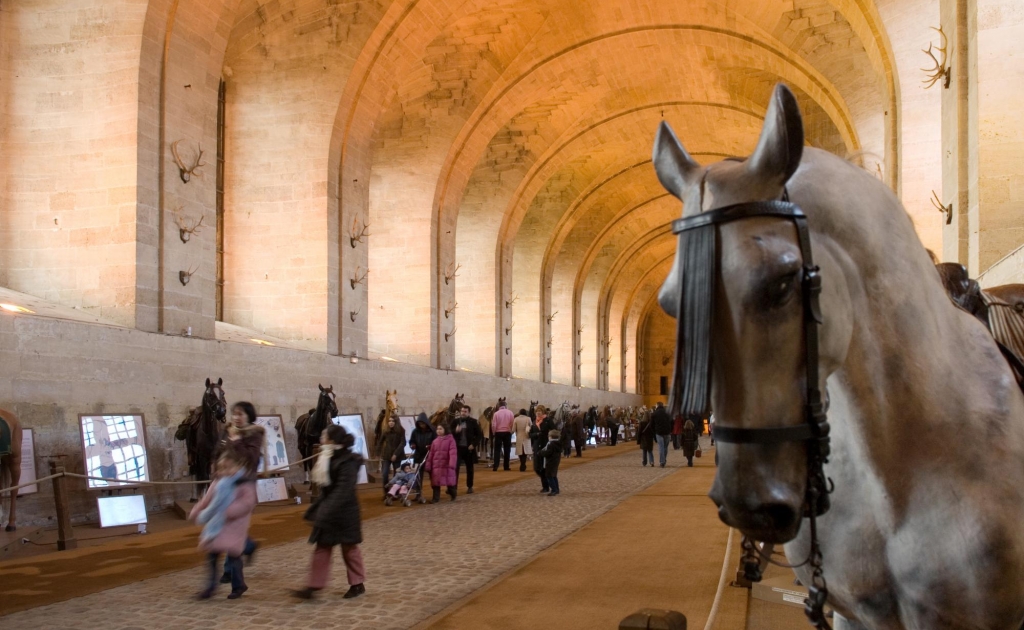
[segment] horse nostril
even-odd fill
[[[793,525],[797,518],[796,510],[786,504],[777,503],[765,505],[761,511],[773,528],[782,531],[789,529]]]

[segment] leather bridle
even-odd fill
[[[829,510],[830,481],[825,476],[823,468],[830,453],[829,430],[822,390],[819,384],[819,328],[823,321],[819,300],[822,284],[820,268],[813,263],[809,230],[805,213],[784,194],[782,200],[745,202],[707,211],[673,221],[672,232],[679,235],[686,276],[678,279],[676,371],[669,405],[672,413],[703,414],[710,408],[710,369],[711,327],[714,311],[714,287],[718,262],[716,239],[718,226],[735,221],[759,217],[776,217],[791,221],[795,226],[802,259],[801,273],[805,356],[805,385],[804,420],[800,425],[750,428],[723,426],[721,419],[715,424],[714,437],[717,442],[737,444],[776,445],[792,442],[805,442],[807,455],[807,480],[802,515],[810,520],[810,550],[807,560],[795,566],[810,565],[813,576],[804,610],[813,625],[820,629],[829,628],[823,610],[828,593],[822,570],[822,558],[815,519]],[[761,579],[755,562],[752,571],[748,564],[748,577]]]

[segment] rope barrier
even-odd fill
[[[731,566],[731,559],[733,544],[733,539],[734,529],[730,528],[728,533],[727,544],[718,586],[708,618],[707,622],[705,626],[705,630],[712,630],[715,621],[718,613],[727,580],[727,576]]]
[[[113,482],[118,484],[141,485],[185,485],[208,484],[213,480],[197,481],[127,481],[122,479],[97,477],[64,471],[65,472],[48,476],[15,486],[0,489],[0,494],[6,493],[60,477],[68,477],[99,481]],[[260,473],[264,478],[268,475],[281,471],[287,470],[291,467],[315,459],[319,455],[313,455],[277,468],[270,469]]]

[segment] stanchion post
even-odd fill
[[[71,523],[70,508],[66,486],[65,470],[62,462],[49,461],[50,475],[58,475],[52,479],[58,527],[58,537],[57,544],[58,550],[66,550],[78,548]]]

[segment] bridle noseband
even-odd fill
[[[805,442],[807,447],[807,481],[802,514],[810,520],[810,552],[807,560],[795,566],[810,564],[813,578],[805,608],[808,618],[817,628],[829,628],[823,610],[828,591],[822,571],[822,557],[818,540],[816,518],[829,510],[830,481],[826,479],[823,468],[830,454],[829,429],[819,378],[819,327],[823,321],[819,300],[822,284],[820,269],[813,262],[807,216],[784,192],[783,200],[746,202],[707,211],[673,221],[672,232],[679,235],[684,275],[678,279],[680,284],[677,308],[677,342],[674,377],[669,404],[671,414],[705,414],[710,408],[710,375],[711,325],[714,313],[714,289],[718,262],[716,239],[718,226],[735,221],[759,217],[777,217],[791,221],[796,228],[802,259],[802,288],[806,391],[803,423],[793,426],[747,428],[722,426],[721,419],[715,424],[714,439],[720,443],[774,445],[792,442]],[[755,557],[752,568],[747,562],[748,576],[761,579]]]

